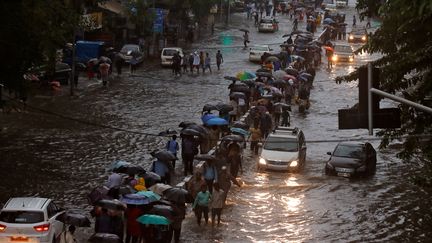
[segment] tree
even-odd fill
[[[377,6],[374,1],[364,0],[359,0],[357,7],[363,10],[362,15],[378,15],[382,21],[381,25],[370,37],[368,42],[358,52],[365,51],[372,53],[381,53],[382,57],[372,63],[381,69],[380,82],[380,89],[393,94],[401,94],[405,98],[418,103],[427,104],[428,100],[432,94],[432,37],[432,2],[421,0],[397,0],[387,1]],[[388,129],[380,131],[378,135],[383,136],[381,146],[387,146],[391,140],[404,135],[413,135],[404,140],[404,149],[397,156],[407,160],[412,158],[419,157],[425,160],[427,167],[432,173],[432,137],[423,135],[432,133],[432,115],[420,111],[405,105],[400,105],[402,126],[400,129]],[[337,78],[336,82],[351,81],[356,79],[358,70],[349,75]]]

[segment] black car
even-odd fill
[[[366,142],[340,142],[336,147],[333,153],[329,152],[327,154],[331,156],[325,167],[325,173],[328,175],[335,175],[345,177],[352,177],[356,175],[371,175],[375,173],[376,167],[376,151],[370,143]]]

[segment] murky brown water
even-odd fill
[[[173,78],[170,70],[152,67],[147,70],[140,69],[135,77],[126,77],[107,88],[96,86],[81,92],[80,98],[71,99],[64,97],[55,100],[35,99],[34,104],[47,110],[93,123],[134,131],[128,132],[89,125],[38,112],[0,116],[4,130],[0,135],[0,201],[5,202],[9,197],[27,195],[53,197],[65,208],[79,208],[89,211],[86,196],[91,189],[104,181],[107,175],[105,168],[113,161],[119,159],[148,166],[150,161],[149,151],[165,146],[165,138],[148,136],[169,128],[177,128],[178,123],[185,120],[198,122],[202,104],[227,100],[228,88],[223,76],[232,75],[241,70],[257,70],[257,65],[247,62],[247,51],[240,48],[221,48],[226,59],[221,71],[198,76],[185,75],[180,78]],[[269,173],[257,172],[255,158],[246,151],[242,178],[245,186],[231,190],[223,216],[223,226],[213,229],[209,226],[198,227],[191,213],[184,222],[182,238],[185,242],[333,242],[404,242],[411,241],[426,242],[431,239],[430,196],[409,183],[409,167],[394,157],[395,150],[390,149],[378,152],[377,174],[372,178],[353,180],[325,176],[323,172],[324,164],[328,157],[325,152],[333,150],[336,143],[309,143],[307,150],[307,164],[302,174]],[[303,128],[307,140],[342,139],[357,137],[367,137],[367,130],[352,130],[338,131],[337,126],[337,109],[354,105],[357,95],[356,83],[336,85],[332,79],[353,69],[350,65],[337,65],[331,72],[323,68],[318,71],[311,97],[312,106],[307,115],[300,115],[294,110],[292,117],[293,125]],[[281,20],[281,31],[276,34],[261,34],[251,31],[252,44],[277,43],[282,41],[281,35],[290,31],[290,26],[284,16]],[[235,45],[241,45],[241,33],[234,28],[194,46],[208,46],[208,41],[219,46],[224,36],[228,36]],[[237,28],[253,25],[238,15],[234,19]],[[356,66],[374,57],[363,55],[357,59]],[[216,49],[206,49],[214,55]],[[378,141],[373,141],[374,146],[378,147]],[[347,17],[353,11],[347,10]]]

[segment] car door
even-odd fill
[[[62,210],[56,206],[54,202],[51,201],[49,205],[47,207],[48,220],[52,226],[52,233],[55,237],[56,238],[60,235],[63,230],[64,226],[64,224],[58,220],[57,219],[60,214],[63,213],[63,210]]]

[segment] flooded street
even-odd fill
[[[409,166],[395,157],[396,149],[378,150],[379,141],[369,136],[367,130],[338,130],[338,110],[355,105],[358,96],[357,83],[335,84],[334,77],[346,74],[375,57],[366,54],[356,57],[355,65],[337,65],[331,70],[327,70],[325,59],[317,73],[311,95],[311,107],[305,115],[299,114],[295,106],[291,115],[292,125],[302,129],[308,142],[305,170],[298,174],[271,172],[258,172],[256,168],[256,158],[247,150],[243,161],[244,173],[240,176],[245,185],[241,188],[233,187],[222,215],[222,226],[212,229],[210,225],[198,227],[192,213],[188,214],[183,224],[181,239],[186,242],[425,242],[432,238],[430,211],[430,196],[409,182]],[[57,99],[34,98],[34,106],[53,113],[32,111],[28,113],[5,115],[0,115],[0,121],[4,121],[4,131],[0,133],[0,202],[5,202],[9,197],[30,195],[54,198],[63,207],[90,210],[86,197],[90,190],[105,181],[108,174],[106,169],[111,162],[121,159],[149,168],[151,160],[150,151],[165,146],[167,139],[154,135],[169,128],[178,129],[180,121],[193,121],[199,123],[203,104],[228,101],[228,81],[222,77],[235,75],[239,70],[255,71],[259,66],[248,61],[248,50],[242,50],[242,33],[238,28],[250,28],[250,44],[270,44],[277,52],[284,39],[282,35],[291,32],[291,22],[287,16],[279,17],[280,30],[274,34],[257,33],[251,21],[247,21],[244,14],[235,14],[232,19],[234,27],[225,29],[216,29],[215,35],[193,44],[188,51],[201,50],[210,52],[213,63],[216,50],[221,49],[225,61],[220,71],[212,65],[213,73],[188,74],[176,79],[170,69],[161,69],[158,64],[145,65],[132,76],[124,75],[123,79],[114,82],[105,88],[98,84],[80,92],[79,98],[61,97]],[[365,179],[349,179],[324,176],[324,166],[329,156],[325,153],[333,150],[338,140],[361,138],[369,139],[377,150],[377,172],[373,177]],[[354,9],[347,9],[347,23],[351,23]],[[301,21],[298,29],[305,29],[305,24]],[[182,168],[177,168],[176,174],[182,175]],[[80,82],[87,82],[83,77]]]

